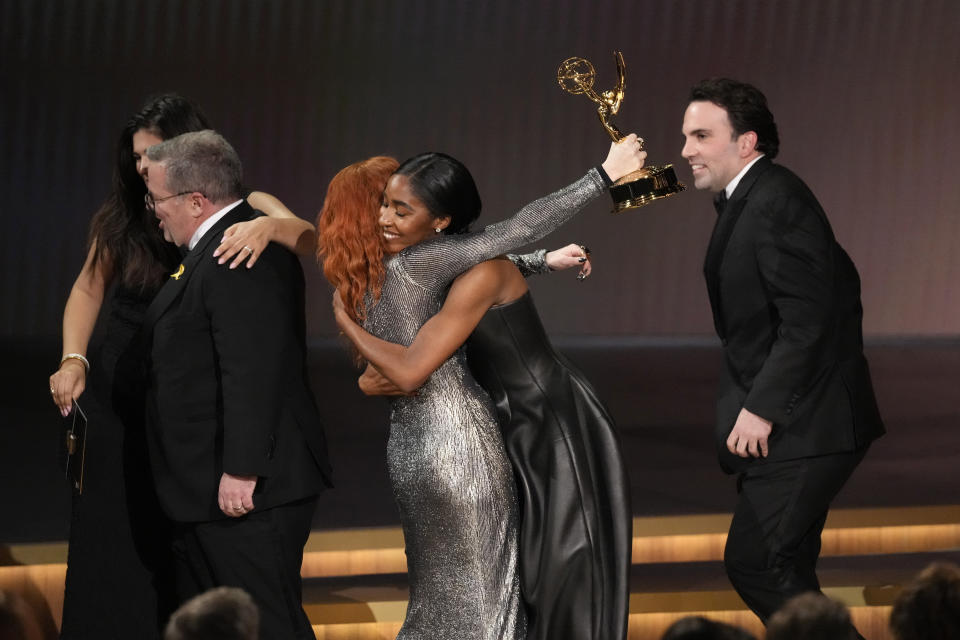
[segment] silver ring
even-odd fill
[[[242,247],[242,251],[243,250],[249,251],[252,255],[253,251],[249,246],[245,245]]]
[[[50,390],[51,394],[54,394],[55,392],[55,390],[51,385]]]

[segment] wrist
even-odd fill
[[[615,181],[611,179],[604,165],[597,166],[597,170],[605,184],[608,188],[612,186]]]
[[[620,173],[616,164],[609,159],[600,165],[601,177],[605,175],[612,185],[614,183],[624,174]]]
[[[272,217],[268,215],[266,215],[260,218],[262,224],[266,227],[267,241],[271,242],[275,240],[278,230],[278,219]]]
[[[341,311],[337,317],[336,321],[343,335],[353,343],[355,337],[354,324],[347,314],[345,312]]]
[[[60,369],[66,364],[73,363],[82,364],[85,373],[89,373],[90,364],[86,357],[79,353],[67,353],[61,358],[60,365]]]
[[[545,266],[544,272],[551,272],[556,270],[560,267],[555,262],[555,257],[560,254],[560,250],[549,251],[541,250],[545,252],[542,255],[542,261],[544,268]]]
[[[558,251],[548,252],[544,249],[540,249],[532,253],[520,255],[509,254],[508,257],[517,267],[525,278],[534,275],[547,273],[555,269],[549,262],[548,256],[557,254]]]

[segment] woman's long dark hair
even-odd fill
[[[117,280],[126,287],[146,293],[158,288],[180,258],[174,246],[163,239],[154,215],[146,211],[144,200],[147,188],[137,170],[132,148],[133,135],[142,128],[165,140],[181,134],[210,128],[207,119],[194,103],[176,94],[166,94],[149,100],[127,123],[120,135],[117,146],[112,192],[94,215],[90,225],[89,242],[94,246],[93,269],[104,269],[103,275],[107,283]]]

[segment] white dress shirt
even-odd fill
[[[727,199],[729,199],[744,175],[760,158],[764,157],[765,154],[761,154],[756,158],[755,158],[742,168],[742,169],[731,181],[725,188],[725,192]]]
[[[192,250],[198,243],[202,236],[220,220],[228,212],[243,202],[243,200],[239,199],[216,212],[201,223],[192,236],[188,244],[188,250]]]

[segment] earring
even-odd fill
[[[442,230],[440,227],[435,228],[435,234],[440,234]]]

